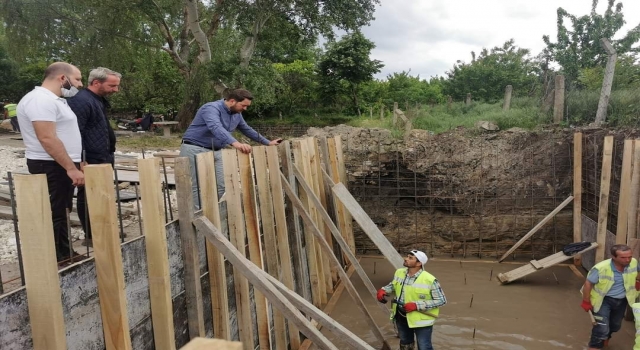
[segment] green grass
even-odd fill
[[[117,148],[120,150],[130,150],[139,151],[142,149],[158,149],[179,148],[181,143],[181,134],[176,133],[167,138],[162,136],[152,135],[143,135],[139,136],[135,134],[131,136],[127,136],[117,135]]]

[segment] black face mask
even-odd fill
[[[71,89],[72,86],[69,78],[65,75],[66,83],[65,81],[62,85],[62,89],[63,88],[68,90]]]

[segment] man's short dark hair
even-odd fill
[[[226,100],[230,100],[232,99],[238,102],[242,102],[243,100],[247,99],[251,101],[254,98],[252,94],[248,90],[242,89],[233,89],[228,92],[228,93],[225,99]]]
[[[610,252],[612,257],[617,257],[617,252],[621,252],[630,251],[631,249],[628,245],[620,244],[616,244],[610,248]]]

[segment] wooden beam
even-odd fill
[[[500,273],[497,277],[501,283],[506,284],[531,274],[551,267],[559,264],[562,262],[572,258],[574,256],[567,256],[561,251],[540,260],[533,260],[528,264],[508,272],[504,273]],[[578,253],[581,254],[590,250],[594,249],[599,245],[596,243],[591,243],[591,246]]]
[[[613,147],[614,136],[606,136],[604,140],[603,158],[601,176],[601,184],[599,200],[598,226],[597,229],[597,240],[598,246],[596,250],[595,259],[596,264],[604,259],[606,246],[605,246],[607,229],[608,211],[610,184]]]
[[[335,135],[334,138],[336,148],[335,148],[337,163],[337,167],[340,180],[344,187],[348,190],[348,180],[343,152],[342,139],[342,135]],[[344,211],[345,221],[345,230],[344,234],[350,247],[352,247],[352,250],[355,254],[355,242],[353,234],[351,213],[348,210]]]
[[[328,181],[324,175],[325,182],[329,187],[329,189],[335,185],[335,183],[341,183],[340,174],[340,170],[338,164],[337,152],[336,147],[336,142],[335,138],[327,138],[328,154],[328,160],[329,162],[327,171],[331,174],[330,181]],[[347,223],[351,218],[340,201],[336,200],[332,194],[331,197],[334,201],[334,206],[335,214],[339,228],[343,238],[347,241],[350,250],[355,254],[355,247],[348,234],[349,228]]]
[[[377,290],[370,280],[354,254],[350,250],[347,243],[342,237],[340,232],[333,222],[324,208],[322,208],[320,201],[315,195],[311,194],[310,197],[314,206],[318,209],[319,214],[324,221],[324,224],[328,227],[334,238],[341,248],[355,269],[370,294],[373,298],[377,298]],[[302,176],[298,168],[294,166],[294,172],[300,184],[305,192],[310,193],[311,189]],[[389,309],[383,304],[377,304],[380,306],[384,313],[388,313]]]
[[[370,329],[374,331],[374,335],[379,339],[382,344],[383,349],[389,347],[382,333],[374,321],[372,316],[367,309],[363,301],[344,270],[342,269],[338,260],[333,253],[333,251],[324,238],[323,235],[315,224],[299,199],[294,194],[285,177],[281,174],[282,185],[288,197],[297,208],[299,213],[305,224],[306,231],[310,231],[316,238],[321,248],[325,254],[325,258],[328,258],[333,265],[336,266],[341,280],[345,285],[345,287],[356,305],[364,315]]]
[[[231,263],[237,271],[248,279],[253,285],[257,289],[267,297],[272,305],[279,309],[287,318],[290,322],[294,322],[301,330],[304,335],[312,339],[316,345],[322,349],[338,350],[328,339],[312,326],[308,320],[295,308],[291,304],[286,297],[273,286],[262,273],[257,273],[258,267],[244,257],[243,253],[236,248],[204,217],[200,217],[193,221],[197,229],[205,235]],[[247,325],[242,324],[242,328]]]
[[[311,175],[309,184],[313,186],[314,195],[318,198],[324,198],[324,186],[320,186],[322,178],[321,177],[321,173],[322,169],[320,161],[320,156],[316,138],[314,137],[307,138],[308,145],[308,149],[310,156],[310,175]],[[325,259],[321,259],[323,266],[323,270],[325,286],[325,290],[327,294],[331,294],[333,291],[333,283],[332,270],[329,261]],[[321,207],[317,208],[314,205],[315,211],[315,219],[316,225],[324,231],[324,236],[329,246],[333,246],[330,232],[327,227],[323,225],[322,220],[318,211],[326,209],[326,201]]]
[[[502,262],[506,257],[512,253],[521,245],[541,228],[545,224],[549,221],[566,206],[573,201],[574,197],[570,196],[566,199],[551,212],[544,218],[526,234],[515,244],[497,261]]]
[[[239,152],[238,159],[243,208],[249,252],[249,257],[252,262],[261,269],[263,269],[262,248],[258,223],[257,203],[256,198],[254,182],[253,169],[250,155]],[[258,337],[260,350],[270,350],[270,330],[266,298],[257,290],[254,294],[254,299],[256,311],[256,318],[258,329]],[[266,168],[260,171],[265,172]]]
[[[245,251],[245,229],[241,199],[237,150],[233,149],[223,149],[222,154],[224,174],[229,232],[229,240],[244,257]],[[234,265],[234,283],[236,306],[237,324],[243,327],[238,327],[240,341],[245,344],[254,344],[252,319],[249,292],[249,285],[247,279],[240,276],[241,272]],[[224,252],[219,249],[222,254],[229,258]]]
[[[290,290],[283,284],[273,277],[268,275],[263,271],[255,270],[260,273],[280,291],[292,304],[313,319],[318,321],[318,324],[338,336],[343,340],[350,345],[349,349],[365,349],[372,350],[374,348],[343,326],[330,317],[328,313],[317,308],[312,304],[294,292]],[[344,289],[344,284],[340,284],[340,290]],[[349,275],[354,271],[352,270],[346,274]]]
[[[627,226],[628,228],[628,242],[638,237],[637,232],[637,225],[638,213],[637,213],[640,188],[640,140],[636,139],[634,143],[633,166],[631,181],[629,201],[628,222]]]
[[[252,148],[255,170],[262,175],[256,177],[256,186],[258,194],[262,232],[264,236],[264,245],[265,251],[264,258],[268,273],[274,276],[278,276],[280,271],[280,265],[278,259],[278,247],[275,229],[274,214],[272,199],[269,183],[269,177],[273,174],[269,174],[266,153],[266,147],[261,146]],[[273,349],[282,350],[287,350],[286,327],[285,320],[281,312],[274,309],[273,312],[275,345]]]
[[[144,221],[143,230],[145,237],[151,310],[155,348],[159,350],[172,350],[176,349],[174,327],[168,250],[164,216],[164,205],[163,196],[160,186],[159,158],[138,159],[138,166],[140,177],[140,186],[142,201],[142,217]]]
[[[189,159],[185,157],[180,157],[175,159],[175,173],[179,223],[180,229],[180,235],[184,264],[184,279],[187,308],[189,332],[190,339],[206,336],[204,325],[202,294],[200,277],[199,254],[197,238],[192,222],[194,214],[194,208],[192,190],[192,181],[190,169]]]
[[[300,224],[300,220],[296,209],[291,205],[287,205],[285,209],[286,211],[287,225],[294,228],[289,235],[290,242],[293,242],[291,248],[292,262],[292,266],[294,266],[296,286],[299,293],[307,300],[312,301],[312,295],[310,291],[307,287],[310,280],[308,264],[308,260],[303,259],[303,255],[304,249],[302,243],[302,238],[303,232]],[[280,155],[280,160],[282,163],[282,171],[289,179],[295,193],[297,194],[297,184],[292,170],[293,160],[290,141],[283,141],[278,147],[278,151]],[[279,177],[272,180],[272,189],[276,181],[279,186],[280,191],[272,193],[283,193]]]
[[[574,133],[573,152],[573,194],[574,198],[573,205],[573,242],[582,242],[582,208],[581,204],[582,196],[582,133]],[[577,266],[581,266],[581,255],[576,255],[574,258],[574,264]]]
[[[628,220],[630,195],[632,163],[634,142],[633,140],[624,140],[624,146],[620,185],[617,222],[616,239],[616,244],[627,244],[627,236]]]
[[[213,323],[214,338],[231,340],[231,334],[229,325],[230,321],[229,313],[226,270],[224,262],[224,256],[218,252],[211,242],[206,241],[206,247],[212,305]],[[217,180],[215,174],[215,162],[213,152],[206,152],[196,155],[198,167],[198,176],[200,192],[200,199],[203,215],[209,219],[217,228],[221,228],[221,223],[217,189]]]
[[[243,350],[242,343],[233,341],[222,340],[218,339],[207,339],[198,337],[192,340],[187,344],[179,350],[210,350],[214,349],[219,350]]]
[[[280,165],[278,157],[278,151],[276,147],[266,147],[266,154],[268,167],[271,202],[273,206],[273,210],[275,221],[276,240],[279,258],[279,269],[280,279],[287,288],[291,290],[295,290],[294,285],[293,272],[290,247],[288,233],[287,219],[285,213],[285,203],[283,195],[283,191],[279,176],[277,176],[280,172]],[[292,321],[288,324],[289,332],[289,344],[292,350],[298,349],[300,345],[300,338],[299,331]]]
[[[601,47],[607,52],[608,59],[606,64],[599,102],[595,120],[595,125],[600,126],[605,121],[609,104],[617,59],[617,54],[615,49],[607,38],[600,38]]]
[[[84,166],[86,193],[91,224],[100,306],[106,350],[128,350],[132,349],[127,309],[122,258],[117,221],[115,190],[113,180],[113,171],[110,164]]]
[[[404,260],[362,208],[341,182],[332,186],[332,191],[350,213],[363,230],[392,265],[396,269],[402,268]]]
[[[21,245],[30,324],[34,350],[67,350],[65,323],[64,322],[60,282],[58,275],[50,201],[46,174],[38,175],[14,175],[17,211]]]
[[[326,302],[326,294],[324,291],[324,285],[320,283],[320,267],[318,264],[316,248],[316,244],[312,233],[308,232],[308,230],[304,230],[305,246],[307,253],[307,258],[309,269],[309,276],[311,287],[312,299],[315,306],[319,307]],[[308,164],[303,157],[303,142],[297,140],[292,143],[295,161],[294,163],[304,170],[306,175],[308,167]],[[305,205],[305,209],[311,207],[310,199],[307,198],[306,193],[300,193],[300,198]],[[293,171],[289,175],[294,176]],[[324,296],[324,300],[323,302],[322,296]],[[307,164],[305,169],[304,164]]]

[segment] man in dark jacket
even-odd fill
[[[83,152],[86,158],[82,160],[88,164],[113,164],[116,140],[114,131],[110,126],[107,116],[107,111],[110,107],[107,97],[119,91],[121,74],[106,68],[100,67],[90,71],[87,87],[68,100],[68,104],[76,115],[82,139]],[[77,195],[77,207],[78,215],[85,233],[85,242],[91,245],[91,232],[88,214],[86,210],[86,200],[84,187],[79,187]]]

